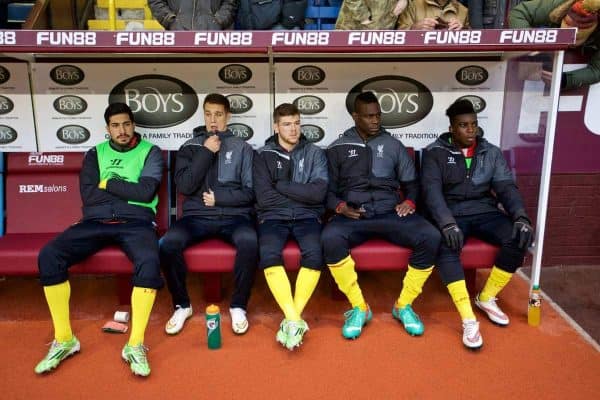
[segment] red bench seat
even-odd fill
[[[218,239],[211,239],[191,246],[183,253],[190,272],[204,273],[204,291],[205,299],[209,302],[218,302],[222,300],[221,287],[221,273],[232,271],[235,257],[235,247]],[[358,271],[365,271],[398,270],[407,268],[409,258],[411,253],[409,249],[399,247],[380,239],[372,239],[351,250]],[[461,257],[465,271],[465,275],[467,286],[470,292],[475,292],[475,269],[492,267],[499,248],[474,238],[468,240],[463,250]],[[298,270],[300,266],[300,250],[296,243],[290,239],[284,248],[283,253],[284,264],[287,270]],[[180,214],[183,195],[177,194],[177,209]],[[413,148],[406,148],[414,160],[416,156]]]
[[[0,238],[0,275],[34,275],[38,274],[37,257],[40,249],[54,237],[80,218],[79,174],[83,153],[51,153],[41,154],[16,153],[9,155],[6,176],[6,194],[7,224],[6,235]],[[207,301],[216,302],[221,301],[221,273],[232,271],[235,255],[235,247],[217,239],[211,239],[187,248],[184,254],[190,272],[204,273],[204,293]],[[359,271],[406,269],[411,251],[377,239],[373,239],[351,250]],[[119,298],[122,303],[129,302],[129,289],[128,282],[132,269],[131,263],[118,247],[110,245],[69,270],[73,273],[102,274],[116,274],[124,277],[119,281]],[[498,248],[476,239],[469,239],[462,253],[462,259],[469,289],[473,291],[475,280],[475,269],[492,267]],[[157,220],[161,233],[167,229],[169,217],[169,198],[166,179],[161,187]],[[300,266],[300,252],[296,243],[290,240],[284,248],[283,256],[286,269],[298,270]]]
[[[0,275],[38,275],[37,258],[42,247],[58,234],[81,218],[81,201],[79,191],[79,173],[83,158],[83,153],[14,153],[8,155],[8,164],[6,172],[6,234],[0,238]],[[129,282],[133,267],[130,261],[118,246],[108,246],[70,269],[69,273],[100,274],[114,274],[122,276],[119,283],[119,301],[123,304],[129,303],[130,287]],[[160,188],[157,221],[160,231],[165,231],[168,225],[169,207],[167,186],[164,181]]]
[[[55,237],[57,233],[41,233],[37,234],[8,234],[0,239],[0,274],[9,275],[38,275],[37,260],[38,254],[42,247]],[[132,270],[132,266],[129,260],[117,246],[109,246],[69,269],[69,273],[104,274],[131,274]]]
[[[191,246],[183,253],[190,272],[204,273],[204,292],[206,300],[210,302],[217,302],[221,300],[221,273],[233,271],[233,266],[236,252],[233,246],[218,239],[211,239]],[[399,270],[407,267],[411,251],[406,248],[402,248],[380,239],[372,239],[350,250],[358,271],[368,271]],[[469,238],[460,257],[465,270],[465,276],[469,291],[473,293],[475,289],[475,269],[480,268],[488,268],[492,266],[498,251],[497,247],[475,238]],[[298,270],[300,266],[300,251],[298,245],[293,241],[289,241],[286,245],[283,252],[284,264],[287,270]]]

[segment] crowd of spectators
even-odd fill
[[[148,3],[156,20],[167,30],[223,30],[235,28],[245,30],[298,29],[303,28],[305,11],[308,5],[308,0],[267,0],[261,1],[249,0],[149,0]]]
[[[566,90],[600,82],[600,30],[598,26],[598,16],[600,8],[600,0],[378,0],[346,0],[339,2],[331,0],[321,0],[317,3],[322,6],[332,6],[341,3],[335,27],[340,30],[368,30],[391,29],[421,30],[445,29],[450,30],[495,28],[578,27],[575,48],[590,58],[589,64],[582,69],[562,73],[561,87]],[[313,0],[268,0],[259,2],[251,0],[149,0],[149,5],[155,18],[168,30],[213,30],[236,29],[248,30],[283,29],[304,29],[306,7],[316,4]]]

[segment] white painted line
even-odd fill
[[[578,333],[597,351],[600,352],[600,344],[597,342],[572,318],[555,302],[542,290],[541,292],[543,297],[547,303],[551,305],[557,313],[569,323],[575,330]],[[529,277],[519,269],[517,273],[521,278],[530,283]]]

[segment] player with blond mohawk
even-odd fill
[[[328,182],[327,163],[324,151],[307,140],[301,133],[300,112],[293,104],[283,103],[273,111],[273,127],[275,134],[270,137],[254,159],[253,168],[253,180],[257,204],[260,257],[260,266],[263,270],[270,290],[285,316],[276,335],[276,340],[291,351],[300,345],[309,326],[302,318],[302,313],[318,282],[323,264],[323,259],[320,241],[321,227],[321,217],[324,211],[324,202]],[[296,240],[301,250],[301,267],[297,277],[294,296],[292,294],[291,285],[283,265],[282,250],[289,236]]]

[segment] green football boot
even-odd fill
[[[362,311],[358,306],[344,313],[346,319],[344,324],[342,328],[342,335],[347,339],[355,339],[359,337],[362,331],[363,326],[372,319],[372,312],[369,307],[366,311]]]
[[[287,349],[291,351],[296,347],[299,347],[302,343],[304,334],[309,330],[308,324],[303,320],[297,321],[288,321],[287,328],[287,339],[285,345]]]
[[[286,319],[283,319],[277,332],[276,337],[276,341],[282,345],[282,346],[286,346],[286,343],[288,335],[288,322],[290,322]]]
[[[403,308],[399,308],[394,305],[392,312],[393,317],[398,320],[402,323],[407,333],[412,336],[421,336],[424,332],[424,325],[420,320],[417,314],[412,309],[411,305],[407,305]]]
[[[80,343],[74,335],[68,342],[61,342],[53,341],[47,354],[36,366],[34,370],[38,374],[46,373],[57,367],[64,359],[80,351]]]
[[[151,371],[146,354],[148,349],[142,344],[135,346],[131,346],[127,344],[124,347],[122,351],[122,357],[130,366],[131,370],[133,374],[145,377],[149,375]]]

